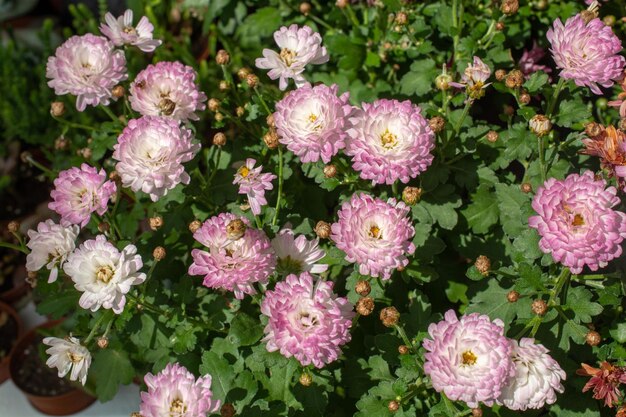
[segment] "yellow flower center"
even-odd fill
[[[97,269],[96,274],[96,279],[106,284],[110,281],[114,274],[112,268],[108,266],[102,266]]]
[[[475,364],[477,360],[477,356],[470,350],[469,350],[462,353],[462,364],[465,365],[470,365],[470,366]]]
[[[176,107],[176,103],[168,98],[163,98],[165,99],[161,99],[158,106],[160,110],[161,114],[168,116],[172,115]]]
[[[68,357],[72,363],[78,363],[83,360],[84,356],[77,353],[69,351],[67,353]]]
[[[170,417],[178,417],[185,414],[187,412],[187,408],[183,401],[182,400],[177,398],[171,402],[170,408],[169,413],[170,411]]]
[[[243,166],[239,168],[238,173],[241,177],[245,178],[249,175],[250,171],[246,166]]]
[[[291,50],[287,48],[283,48],[280,53],[280,57],[283,62],[284,62],[286,66],[290,67],[293,63],[294,60],[296,56],[296,52]]]
[[[572,226],[576,227],[584,225],[585,223],[583,216],[579,214],[575,214],[572,222]]]
[[[381,239],[382,237],[382,232],[380,228],[376,225],[372,225],[370,228],[369,233],[368,233],[370,237],[377,239]]]
[[[123,28],[123,32],[127,34],[129,34],[136,35],[137,33],[136,29],[134,27],[130,26],[126,26]]]
[[[387,128],[384,133],[380,136],[381,143],[384,148],[388,149],[392,148],[396,145],[397,141],[397,136],[389,131]]]

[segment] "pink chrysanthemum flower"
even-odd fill
[[[490,85],[490,83],[485,83],[491,74],[491,69],[478,57],[474,55],[472,64],[468,64],[463,73],[460,83],[454,82],[450,82],[449,85],[458,88],[465,88],[470,99],[478,99],[484,96],[486,87]]]
[[[515,375],[503,389],[496,402],[513,410],[540,409],[546,404],[553,404],[557,400],[556,392],[563,393],[564,389],[561,380],[566,380],[566,374],[557,362],[549,355],[549,351],[542,344],[535,344],[533,338],[522,338],[519,343],[515,340],[510,340],[513,348],[512,359],[515,366]]]
[[[149,21],[147,17],[143,16],[138,23],[136,27],[133,24],[133,10],[127,9],[124,14],[116,19],[111,13],[106,13],[105,18],[106,24],[101,24],[100,29],[102,33],[109,38],[111,42],[117,46],[128,45],[132,45],[137,47],[144,52],[153,52],[163,41],[153,39],[154,26]]]
[[[170,62],[162,61],[148,67],[139,73],[131,85],[129,100],[133,109],[143,115],[158,116],[165,116],[181,121],[200,119],[195,112],[204,110],[207,98],[205,94],[201,92],[195,82],[196,74],[194,69],[179,62]]]
[[[373,184],[393,184],[397,179],[406,184],[412,178],[416,177],[430,166],[433,160],[433,156],[430,152],[434,149],[434,134],[430,128],[428,122],[421,114],[420,108],[409,101],[400,102],[396,100],[380,99],[371,104],[363,103],[363,109],[355,110],[350,119],[352,126],[348,131],[345,153],[352,156],[352,167],[359,172],[361,178],[371,180]]]
[[[286,90],[289,78],[293,78],[297,87],[303,86],[307,82],[302,74],[307,64],[321,64],[326,63],[329,59],[326,48],[321,46],[322,39],[319,33],[314,33],[312,29],[307,26],[299,27],[295,23],[288,28],[284,26],[274,33],[274,39],[277,45],[280,49],[280,53],[267,49],[263,49],[263,58],[257,58],[255,64],[259,69],[269,69],[268,77],[273,80],[280,78],[279,87],[282,90]]]
[[[57,280],[58,274],[58,270],[63,267],[67,257],[75,248],[75,241],[81,229],[76,225],[71,225],[66,227],[59,225],[49,219],[44,222],[39,223],[36,230],[29,230],[28,233],[29,240],[27,244],[30,251],[26,259],[26,269],[30,272],[39,270],[45,266],[50,272],[48,282],[51,283]]]
[[[58,377],[61,378],[70,373],[70,381],[80,381],[83,386],[86,383],[88,372],[92,360],[90,352],[85,346],[81,345],[79,339],[69,336],[63,339],[54,337],[47,337],[43,339],[43,343],[51,347],[45,351],[51,356],[46,360],[46,365],[51,368],[58,368]]]
[[[288,275],[285,280],[278,283],[273,291],[267,291],[261,305],[261,312],[269,318],[263,341],[267,342],[267,350],[271,352],[279,350],[282,355],[288,358],[293,356],[304,366],[313,365],[320,368],[338,359],[341,352],[341,346],[349,342],[351,338],[349,330],[352,324],[352,319],[355,315],[353,307],[348,300],[333,293],[333,283],[316,279],[307,272],[298,275]]]
[[[523,54],[518,63],[520,69],[526,78],[530,78],[530,75],[538,71],[542,71],[546,73],[551,73],[552,69],[545,65],[538,64],[544,57],[546,53],[544,49],[537,45],[536,42],[533,42],[533,46],[531,50],[524,50]]]
[[[436,324],[430,324],[428,331],[431,339],[424,339],[422,346],[426,349],[424,371],[431,379],[433,387],[437,392],[444,392],[447,397],[455,401],[463,401],[471,408],[479,407],[479,401],[491,407],[510,378],[515,375],[515,366],[511,358],[512,347],[509,341],[504,335],[504,326],[501,320],[491,321],[488,316],[475,313],[463,316],[459,320],[453,310],[445,312],[445,319]]]
[[[54,56],[49,57],[46,70],[46,77],[50,79],[48,86],[54,89],[57,95],[71,94],[77,96],[76,107],[78,111],[84,111],[87,106],[108,105],[112,96],[112,88],[127,78],[125,57],[123,51],[113,49],[114,45],[104,37],[86,34],[82,36],[73,36],[57,48]]]
[[[239,185],[238,194],[246,194],[251,210],[254,215],[259,215],[261,212],[261,207],[267,205],[267,201],[265,197],[265,191],[273,189],[272,181],[278,177],[274,174],[262,172],[262,164],[255,168],[256,160],[249,157],[245,162],[237,171],[234,177],[233,184]]]
[[[103,168],[99,171],[95,168],[83,163],[80,168],[74,167],[60,172],[58,177],[54,181],[55,189],[51,191],[51,197],[53,201],[49,203],[48,207],[58,213],[61,217],[61,224],[65,226],[72,224],[77,224],[83,227],[88,223],[93,212],[103,215],[106,211],[109,199],[116,193],[117,188],[114,182],[107,179],[106,173]]]
[[[253,284],[257,282],[266,284],[276,265],[276,257],[269,240],[263,231],[248,227],[248,220],[229,213],[222,213],[205,221],[201,228],[194,233],[194,239],[206,246],[208,250],[192,249],[193,262],[188,271],[189,275],[204,275],[203,285],[210,288],[221,288],[234,292],[236,298],[241,299],[247,294],[257,294]]]
[[[313,87],[306,85],[290,93],[276,104],[274,119],[280,142],[286,145],[289,150],[299,157],[302,162],[316,162],[321,158],[324,163],[328,163],[345,145],[347,118],[352,113],[352,107],[349,103],[349,96],[348,92],[337,97],[338,89],[337,85],[329,86],[321,84]]]
[[[212,378],[209,374],[203,376],[198,379],[183,366],[176,363],[169,364],[159,373],[155,375],[149,373],[143,378],[149,392],[141,392],[141,399],[140,412],[143,417],[204,417],[209,413],[216,413],[220,407],[220,400],[213,400],[213,394],[211,390]]]
[[[394,199],[390,199],[386,202],[365,194],[354,194],[350,200],[343,203],[338,213],[338,222],[331,226],[332,233],[331,238],[336,244],[337,248],[345,252],[347,261],[359,263],[359,273],[389,279],[396,268],[406,266],[409,262],[406,256],[415,252],[415,247],[411,240],[415,233],[408,214],[410,209],[402,202],[398,202]]]
[[[603,94],[598,85],[605,87],[611,87],[622,74],[626,60],[619,54],[622,50],[622,45],[620,40],[612,31],[611,27],[606,25],[599,18],[594,18],[587,23],[579,13],[566,21],[564,26],[560,19],[554,20],[553,27],[546,34],[547,38],[551,45],[551,51],[557,67],[561,69],[560,76],[566,79],[572,79],[578,86],[587,86],[597,95]]]
[[[95,311],[102,307],[106,309],[112,309],[115,314],[122,313],[126,300],[125,296],[130,290],[131,286],[140,284],[146,280],[146,274],[139,272],[143,265],[141,256],[137,254],[137,249],[134,245],[130,244],[120,251],[102,235],[98,235],[95,239],[88,240],[68,256],[67,261],[64,266],[64,271],[72,280],[76,289],[82,293],[78,304],[83,308]]]
[[[613,364],[604,361],[600,363],[600,368],[595,368],[584,363],[581,364],[582,368],[576,371],[576,375],[592,377],[584,386],[582,392],[586,392],[591,389],[593,390],[593,398],[599,400],[604,400],[605,406],[612,407],[620,403],[620,399],[622,395],[620,388],[620,384],[626,384],[626,368],[613,365]]]
[[[319,239],[308,240],[305,235],[294,236],[294,232],[288,226],[278,233],[271,243],[277,258],[277,271],[281,274],[298,274],[302,272],[309,272],[315,274],[321,274],[328,269],[328,264],[319,264],[318,261],[325,257],[325,252],[319,246]]]
[[[190,179],[182,163],[192,160],[200,148],[199,144],[192,143],[193,134],[191,130],[181,126],[173,119],[151,116],[146,116],[131,120],[118,138],[118,142],[114,147],[113,159],[119,161],[116,165],[116,170],[120,176],[123,186],[129,187],[135,192],[140,190],[150,195],[152,201],[156,201],[180,183],[188,184]]]
[[[545,253],[551,253],[554,260],[570,268],[573,274],[580,274],[586,264],[593,271],[607,265],[609,261],[620,256],[622,252],[621,244],[626,236],[626,214],[611,209],[620,203],[620,199],[616,196],[617,190],[613,187],[606,188],[606,182],[602,179],[596,180],[590,170],[581,175],[571,174],[564,180],[548,179],[533,198],[532,207],[539,214],[529,218],[529,226],[538,230],[541,236],[539,247]]]

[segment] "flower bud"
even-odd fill
[[[8,223],[7,228],[10,233],[18,233],[20,228],[20,222],[16,221],[17,220],[13,220]]]
[[[519,70],[516,69],[511,71],[506,75],[505,81],[505,85],[509,88],[512,89],[521,87],[524,82],[524,77],[523,73]]]
[[[442,131],[445,127],[445,119],[439,116],[435,116],[430,119],[429,120],[429,126],[434,133],[436,134]]]
[[[59,136],[55,141],[55,142],[54,146],[55,150],[66,150],[69,148],[70,142],[65,136]]]
[[[495,73],[495,77],[497,81],[500,81],[504,80],[507,74],[507,71],[503,69],[498,69]]]
[[[550,119],[544,115],[540,114],[537,114],[531,118],[529,122],[529,127],[532,132],[539,137],[545,136],[551,131],[552,125]]]
[[[80,149],[76,152],[85,159],[87,159],[85,160],[91,159],[93,152],[91,148],[86,147],[81,149]]]
[[[222,80],[221,80],[219,84],[219,90],[222,91],[226,91],[230,90],[231,86],[231,85],[228,81]]]
[[[402,199],[407,205],[411,206],[415,204],[420,201],[422,192],[422,188],[408,186],[403,189],[402,195]]]
[[[408,22],[408,17],[406,13],[401,11],[397,13],[395,17],[395,23],[399,25],[406,25]]]
[[[487,141],[491,143],[496,143],[499,138],[499,133],[494,130],[490,130],[485,136]]]
[[[234,240],[238,240],[244,236],[247,228],[246,224],[240,219],[234,219],[227,224],[226,229],[227,235],[229,239]]]
[[[387,307],[380,311],[380,319],[384,326],[391,327],[395,326],[398,322],[400,317],[400,313],[398,311],[395,307]]]
[[[23,151],[20,155],[20,158],[23,163],[30,163],[31,158],[32,160],[32,156],[31,152],[27,151]]]
[[[360,296],[365,297],[370,294],[371,290],[371,286],[368,281],[363,280],[359,280],[356,284],[355,286],[355,290]]]
[[[102,336],[97,339],[97,344],[100,349],[105,349],[108,347],[109,343],[108,337]]]
[[[111,92],[113,97],[117,99],[122,98],[125,94],[125,89],[122,85],[118,85],[114,87]]]
[[[224,118],[223,114],[222,114],[218,112],[218,113],[215,114],[215,119],[217,122],[221,122]]]
[[[511,303],[517,302],[518,301],[520,296],[519,292],[512,290],[507,294],[507,301]]]
[[[164,247],[160,246],[157,246],[153,251],[153,256],[156,261],[160,261],[164,259],[166,255],[166,251]]]
[[[219,109],[221,103],[219,102],[221,101],[215,98],[212,98],[208,100],[208,109],[213,112],[217,112]]]
[[[405,355],[409,353],[409,348],[405,345],[401,345],[398,347],[398,351],[400,353],[398,354]]]
[[[604,24],[608,26],[612,26],[615,25],[616,21],[616,20],[615,16],[611,15],[607,15],[602,19]]]
[[[331,225],[327,222],[323,221],[319,220],[321,221],[318,221],[314,229],[315,232],[318,237],[322,239],[328,239],[331,233]]]
[[[536,315],[543,316],[546,314],[548,307],[546,301],[545,301],[541,299],[537,299],[533,301],[531,305],[531,309]]]
[[[520,187],[522,192],[527,194],[533,191],[532,186],[530,183],[522,183]]]
[[[215,134],[212,140],[213,145],[218,146],[224,146],[226,143],[227,139],[225,134],[221,132],[219,132]]]
[[[60,117],[64,115],[65,113],[65,107],[64,103],[59,101],[56,101],[51,103],[51,107],[50,112],[52,116],[56,117]]]
[[[503,31],[505,27],[505,26],[504,22],[498,21],[495,26],[495,29],[498,31]]]
[[[247,85],[251,88],[256,88],[259,82],[259,78],[256,75],[251,73],[246,76],[246,81]]]
[[[519,4],[518,0],[503,0],[501,4],[500,9],[504,14],[509,15],[515,14],[518,10],[519,8]]]
[[[224,403],[221,408],[220,411],[220,416],[223,417],[231,417],[235,416],[235,411],[234,406],[230,403]]]
[[[266,118],[266,122],[269,127],[275,127],[275,123],[274,116],[273,114],[269,114]]]
[[[151,229],[151,230],[155,231],[162,227],[164,223],[163,218],[159,215],[149,218],[149,225]]]
[[[531,100],[531,96],[527,92],[523,92],[519,97],[519,102],[524,105],[525,105],[529,104]]]
[[[303,386],[307,387],[311,385],[312,383],[312,376],[311,374],[307,372],[303,372],[300,376],[299,379],[299,383]]]
[[[27,276],[25,279],[25,282],[31,286],[31,288],[36,288],[37,286],[37,279],[38,275],[37,271],[28,271]]]
[[[483,255],[480,255],[476,260],[474,265],[479,272],[484,276],[487,276],[489,272],[491,267],[491,263],[489,258]]]
[[[449,74],[445,73],[438,75],[435,80],[435,84],[438,90],[444,91],[448,89],[449,87],[449,83],[452,82],[452,78]]]
[[[217,52],[215,59],[217,64],[220,65],[227,65],[230,61],[230,57],[229,53],[225,50],[222,49]]]
[[[100,222],[97,227],[99,232],[102,233],[108,233],[110,230],[110,224],[107,222]]]
[[[237,117],[241,117],[245,114],[245,110],[244,107],[240,106],[238,106],[235,112]]]
[[[237,71],[237,75],[240,80],[243,81],[244,81],[251,72],[252,71],[248,68],[244,67]]]
[[[586,343],[591,346],[597,346],[601,343],[602,339],[600,334],[596,331],[595,330],[591,330],[586,334],[585,339]]]
[[[188,225],[188,229],[189,229],[191,233],[195,233],[197,230],[201,228],[202,224],[198,219],[194,220]]]
[[[337,173],[337,169],[335,165],[333,164],[328,164],[324,166],[323,171],[325,177],[328,178],[333,178],[335,177]]]
[[[604,128],[603,126],[599,124],[594,122],[591,122],[585,125],[585,132],[588,137],[593,138],[597,137],[598,136],[603,133],[605,129]]]
[[[393,413],[399,410],[400,406],[399,402],[395,400],[393,400],[388,403],[388,410]]]
[[[374,310],[375,306],[374,301],[371,297],[363,297],[358,300],[356,304],[356,312],[362,316],[367,316],[371,314]]]
[[[483,412],[481,408],[479,407],[477,407],[472,409],[472,414],[471,412],[472,417],[481,417],[483,416]]]
[[[270,130],[263,136],[263,140],[266,145],[269,149],[276,149],[279,145],[279,140],[278,135],[275,130],[276,129],[270,128]]]
[[[336,3],[335,3],[338,8],[343,9],[347,7],[349,3],[349,0],[337,0]]]
[[[311,12],[312,7],[310,3],[306,2],[302,2],[299,6],[300,13],[301,13],[306,16]]]

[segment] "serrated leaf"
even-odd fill
[[[90,368],[90,375],[93,375],[96,385],[96,393],[101,402],[109,401],[114,398],[118,390],[120,384],[127,384],[131,383],[135,373],[131,362],[128,357],[128,354],[124,351],[116,350],[109,348],[97,351],[93,356],[93,362]]]
[[[487,233],[490,227],[496,224],[498,220],[499,211],[496,196],[490,191],[490,185],[483,184],[478,187],[476,193],[472,194],[471,201],[472,201],[465,209],[461,211],[471,229],[476,233]]]
[[[60,294],[49,295],[37,304],[37,311],[41,314],[48,315],[53,319],[58,319],[77,308],[80,295],[75,289],[70,289]]]
[[[431,59],[417,60],[411,64],[410,71],[405,74],[400,81],[400,93],[406,95],[415,95],[420,96],[430,91],[433,87],[434,78],[436,77],[437,71],[435,67],[435,61]]]
[[[556,120],[557,125],[565,127],[570,127],[576,123],[580,123],[591,117],[591,114],[586,103],[579,99],[573,99],[571,100],[564,100],[559,105],[558,112],[558,116]]]
[[[579,320],[583,323],[587,323],[591,322],[593,316],[599,315],[603,310],[602,306],[596,302],[592,302],[593,295],[590,291],[583,287],[572,287],[567,293],[567,306],[575,315],[575,320]]]
[[[263,328],[258,320],[242,312],[240,312],[235,316],[231,322],[228,338],[233,343],[239,346],[248,346],[256,343],[263,335]]]
[[[199,369],[202,375],[210,374],[212,378],[212,384],[211,388],[215,399],[224,401],[232,386],[235,375],[231,370],[228,360],[223,357],[219,356],[214,352],[210,351],[205,351],[202,355],[202,362]]]
[[[524,83],[524,87],[528,92],[528,93],[532,94],[540,90],[549,80],[549,76],[542,71],[537,71],[532,73],[528,80]]]
[[[508,185],[497,183],[495,187],[501,222],[504,232],[509,236],[517,236],[528,228],[527,223],[529,204],[530,198],[528,194],[523,193],[518,185]]]

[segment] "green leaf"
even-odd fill
[[[135,372],[127,353],[122,351],[110,348],[97,351],[93,356],[93,362],[90,369],[90,375],[93,375],[96,385],[96,393],[100,401],[105,402],[114,398],[118,390],[120,384],[128,384],[132,382]]]
[[[434,191],[425,195],[419,204],[420,205],[427,210],[431,217],[443,228],[449,230],[453,229],[458,221],[458,215],[456,210],[461,204],[461,200],[460,196],[454,193],[454,187],[447,183],[446,185],[439,187]]]
[[[609,331],[611,336],[619,343],[626,343],[626,323],[619,323],[616,328]]]
[[[471,300],[470,304],[465,311],[465,314],[476,312],[488,315],[492,319],[500,318],[504,323],[506,328],[510,326],[517,315],[525,311],[530,311],[531,298],[521,298],[516,302],[508,302],[507,295],[513,288],[509,286],[504,287],[495,279],[488,280],[488,285],[486,289],[477,293]]]
[[[537,71],[532,73],[528,80],[524,84],[524,88],[529,92],[527,93],[533,94],[537,92],[548,82],[549,78],[547,74],[542,71]]]
[[[263,335],[263,328],[258,319],[255,319],[247,314],[240,311],[233,319],[231,323],[228,338],[232,343],[241,346],[247,346],[255,344]]]
[[[517,236],[528,228],[527,224],[528,212],[533,210],[530,207],[530,196],[523,193],[518,185],[507,185],[499,183],[495,185],[496,193],[502,226],[505,233],[509,236]]]
[[[578,99],[579,100],[574,99],[570,100],[564,100],[559,105],[558,112],[558,116],[556,120],[557,125],[565,127],[571,127],[576,123],[580,123],[591,117],[591,113],[588,108],[587,104]]]
[[[517,254],[517,258],[533,261],[539,258],[543,255],[539,247],[539,243],[540,237],[535,229],[528,228],[519,235],[513,242],[513,246]]]
[[[435,66],[435,61],[431,59],[417,60],[411,64],[410,71],[405,74],[400,81],[400,93],[408,96],[413,95],[420,96],[429,92],[433,87],[434,80],[437,75],[437,70]]]
[[[205,351],[202,355],[202,362],[199,369],[201,374],[205,375],[209,373],[212,377],[212,384],[211,389],[216,399],[223,402],[231,388],[236,375],[232,372],[231,367],[227,359],[211,351]]]
[[[479,272],[475,265],[471,265],[466,272],[466,276],[470,279],[474,281],[478,281],[482,280],[487,277],[486,276]]]
[[[490,186],[482,183],[478,188],[476,193],[472,194],[471,202],[468,207],[461,211],[468,224],[475,233],[487,233],[490,227],[496,224],[498,220],[499,211],[498,206],[498,202],[494,193],[490,192]]]
[[[81,295],[73,289],[70,289],[60,294],[50,294],[37,304],[37,311],[43,315],[48,315],[53,319],[58,319],[77,308],[78,302]]]
[[[583,286],[571,288],[567,293],[567,307],[575,313],[575,320],[585,323],[591,322],[593,316],[599,315],[603,310],[601,305],[592,301],[593,294]]]

